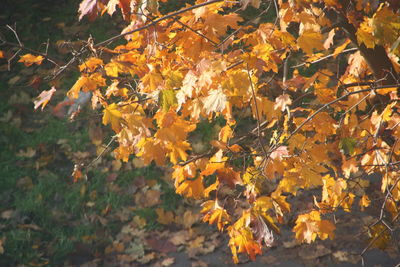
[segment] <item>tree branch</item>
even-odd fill
[[[94,45],[94,49],[104,45],[108,45],[109,44],[115,40],[125,36],[148,28],[154,26],[160,22],[168,19],[186,12],[194,9],[212,4],[225,1],[226,0],[210,0],[210,1],[195,5],[180,10],[169,14],[157,19],[146,25],[130,31],[117,35],[99,43]]]

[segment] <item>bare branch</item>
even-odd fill
[[[141,31],[150,27],[154,26],[160,22],[169,19],[186,12],[197,8],[224,1],[225,0],[210,0],[210,1],[195,5],[180,10],[169,14],[153,21],[150,23],[146,25],[130,31],[117,35],[99,43],[93,46],[96,48],[101,47],[99,46],[107,45],[116,40],[127,35],[131,34],[135,32]]]
[[[314,64],[330,58],[336,56],[340,54],[356,51],[359,49],[357,48],[350,48],[342,51],[341,53],[337,54],[331,53],[333,54],[328,55],[314,61],[310,62],[305,62],[291,67],[291,68],[295,68],[303,66],[309,64]]]

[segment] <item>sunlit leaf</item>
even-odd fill
[[[24,63],[25,66],[30,66],[34,64],[39,65],[41,64],[44,59],[44,57],[40,55],[36,56],[35,56],[31,54],[27,54],[25,55],[20,57],[19,61],[18,62]]]

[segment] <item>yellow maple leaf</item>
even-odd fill
[[[359,203],[361,210],[362,211],[364,211],[365,207],[368,207],[369,206],[371,202],[368,196],[367,195],[363,195],[360,200]]]
[[[377,42],[383,44],[388,44],[390,45],[396,41],[400,34],[400,18],[398,13],[394,13],[388,5],[382,5],[374,15],[372,21],[373,34]]]
[[[104,125],[111,123],[111,126],[114,131],[118,133],[121,129],[121,124],[120,126],[122,116],[121,112],[118,107],[117,104],[113,103],[109,105],[103,110],[103,117],[102,121]]]
[[[356,34],[357,38],[357,42],[360,44],[364,43],[364,45],[368,48],[374,48],[375,46],[375,39],[372,33],[373,31],[371,24],[371,19],[367,18],[365,18],[365,19],[360,25],[357,30]]]
[[[373,242],[372,246],[383,250],[387,247],[391,239],[391,234],[390,236],[389,230],[386,225],[382,224],[383,223],[379,223],[372,226],[372,227],[368,229],[368,233],[370,237],[370,242]]]
[[[335,225],[331,222],[327,220],[321,220],[318,225],[319,231],[318,230],[318,235],[321,240],[324,240],[328,238],[332,240],[334,237],[335,236],[334,232],[336,228]]]
[[[219,140],[222,142],[227,143],[229,139],[233,136],[233,132],[232,128],[228,125],[224,125],[226,126],[222,127],[219,133]]]
[[[296,235],[296,239],[302,242],[310,243],[314,241],[317,236],[323,240],[327,238],[334,239],[334,234],[335,226],[330,222],[326,220],[321,220],[320,213],[314,210],[309,213],[303,214],[298,216],[295,227],[293,229]]]
[[[310,30],[305,30],[302,35],[298,38],[297,42],[299,47],[306,53],[310,55],[313,54],[313,49],[322,50],[323,48],[323,37],[321,33]]]
[[[292,102],[289,95],[287,94],[283,94],[276,98],[274,106],[275,111],[277,109],[282,111],[283,112],[287,106],[290,106]]]
[[[225,161],[229,158],[225,157],[219,158],[218,156],[214,156],[210,158],[209,162],[201,173],[202,175],[207,176],[214,174],[216,171],[217,170],[225,167]]]
[[[249,211],[244,211],[241,217],[236,221],[234,225],[233,225],[228,228],[228,232],[230,237],[229,244],[233,257],[232,257],[235,263],[238,263],[237,253],[245,252],[250,258],[250,259],[254,261],[257,254],[262,254],[261,243],[255,241],[251,228],[249,226],[251,220],[250,219],[251,215]]]
[[[145,165],[149,164],[154,160],[157,166],[161,166],[164,165],[165,159],[167,152],[166,148],[157,140],[153,138],[142,138],[135,146],[139,149],[139,153],[135,154],[143,159]]]
[[[31,54],[27,54],[22,56],[21,56],[18,62],[24,63],[25,66],[30,66],[34,64],[39,65],[41,64],[44,59],[44,57],[40,55],[39,56],[35,56]]]
[[[91,57],[83,63],[84,64],[79,65],[79,69],[81,72],[85,70],[89,70],[91,72],[95,71],[95,70],[99,65],[103,65],[103,60],[96,57]]]
[[[180,194],[185,196],[186,197],[192,197],[196,199],[201,199],[204,195],[204,189],[203,180],[202,176],[198,176],[192,179],[185,179],[175,190],[177,194]]]
[[[169,150],[168,154],[170,158],[170,160],[173,164],[177,164],[179,160],[180,159],[184,161],[188,160],[187,159],[187,155],[186,151],[189,150],[191,150],[191,148],[190,144],[186,141],[177,141],[179,142],[170,143],[166,144],[166,148]]]
[[[82,75],[75,83],[71,89],[67,92],[67,96],[72,99],[75,99],[79,97],[79,93],[81,90],[85,92],[92,91],[96,90],[99,87],[107,85],[105,80],[100,73],[95,73],[88,76],[86,75]]]

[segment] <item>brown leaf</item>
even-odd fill
[[[163,239],[158,237],[154,237],[146,239],[147,244],[154,250],[159,252],[166,253],[175,252],[177,249],[175,245],[167,239]]]
[[[177,246],[182,245],[186,243],[189,237],[188,235],[188,231],[184,230],[170,234],[172,235],[169,240],[175,245]]]
[[[9,219],[13,217],[14,211],[15,210],[6,210],[2,212],[0,216],[2,219]]]
[[[175,260],[175,258],[172,257],[164,259],[161,263],[162,266],[169,266],[173,264]]]
[[[160,200],[160,195],[161,195],[160,191],[156,190],[147,190],[145,194],[145,201],[144,206],[146,207],[150,207],[158,204]]]

